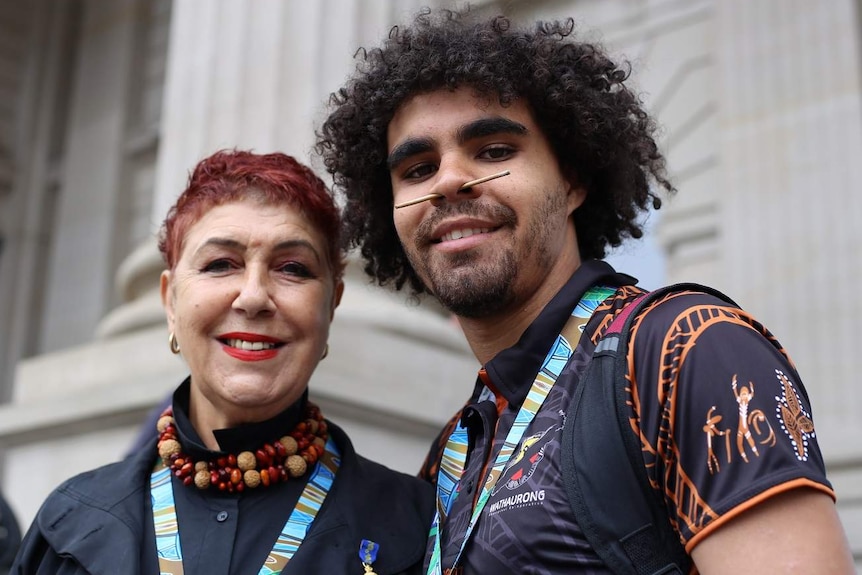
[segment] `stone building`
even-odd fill
[[[284,151],[312,163],[313,130],[322,117],[325,98],[344,81],[357,46],[375,44],[391,26],[424,5],[448,5],[454,2],[403,0],[174,0],[7,0],[0,3],[0,485],[25,526],[48,491],[71,474],[122,457],[144,417],[186,373],[183,364],[170,354],[156,286],[161,265],[152,234],[198,159],[221,147]],[[639,262],[650,283],[697,280],[723,289],[765,322],[791,351],[813,399],[819,435],[857,562],[862,563],[862,422],[862,392],[855,382],[853,329],[862,321],[862,304],[852,295],[862,280],[862,236],[854,229],[862,217],[862,197],[855,188],[862,179],[862,107],[859,4],[851,0],[808,2],[804,0],[478,0],[474,9],[489,13],[503,11],[517,20],[574,16],[580,32],[632,60],[635,83],[664,128],[662,141],[679,194],[663,211],[643,252],[623,250],[616,262]],[[354,264],[333,328],[330,357],[320,365],[311,383],[312,394],[328,416],[344,425],[363,453],[402,470],[416,470],[430,438],[469,391],[476,365],[455,325],[437,308],[370,286]]]

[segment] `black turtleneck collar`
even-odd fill
[[[192,425],[189,416],[189,407],[191,378],[189,377],[178,387],[173,396],[173,414],[183,451],[196,460],[206,460],[229,453],[237,454],[243,451],[255,451],[266,442],[272,442],[289,433],[302,419],[308,399],[308,390],[293,404],[273,418],[260,422],[243,424],[233,428],[214,430],[214,436],[222,451],[213,451],[207,448]]]
[[[588,260],[582,263],[567,282],[545,307],[521,336],[515,345],[500,352],[483,367],[497,391],[503,395],[512,406],[520,406],[525,398],[534,379],[546,356],[549,349],[570,315],[573,308],[588,289],[594,286],[618,287],[637,284],[636,278],[617,272],[606,262],[598,260]],[[478,380],[476,394],[481,389],[482,383]]]

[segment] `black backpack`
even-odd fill
[[[671,525],[665,505],[649,484],[639,440],[630,429],[626,389],[627,353],[632,322],[645,307],[673,292],[692,291],[713,295],[735,307],[739,306],[717,290],[697,284],[683,283],[664,287],[638,296],[623,308],[597,343],[595,350],[577,386],[568,411],[562,441],[562,473],[571,507],[589,543],[610,569],[618,575],[641,575],[688,574],[693,563]]]

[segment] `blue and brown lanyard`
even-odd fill
[[[259,575],[276,575],[282,572],[301,544],[331,487],[340,463],[338,449],[330,436],[326,444],[324,452],[314,469],[294,509],[289,517],[266,560],[259,570]],[[183,569],[177,516],[174,502],[170,468],[159,465],[151,475],[151,492],[156,540],[161,575],[183,575]]]
[[[450,569],[454,569],[458,563],[496,483],[535,417],[577,345],[586,324],[599,305],[616,291],[611,287],[593,287],[586,292],[575,307],[566,323],[552,345],[525,399],[487,476],[472,512],[457,555]],[[426,575],[442,575],[441,527],[449,513],[458,492],[457,487],[464,472],[468,443],[467,429],[460,421],[449,437],[443,451],[437,479],[437,511],[428,537],[433,543],[432,554]]]

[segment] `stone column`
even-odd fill
[[[862,303],[856,290],[862,281],[862,236],[859,232],[862,206],[859,184],[862,179],[862,96],[860,85],[859,4],[850,0],[811,3],[805,0],[715,1],[718,74],[720,161],[721,275],[734,297],[773,330],[793,356],[812,400],[818,435],[838,497],[839,508],[857,557],[862,557],[862,448],[858,439],[862,429],[862,389],[858,384],[859,326],[862,319]]]
[[[51,351],[91,339],[99,319],[106,313],[112,298],[111,289],[114,270],[113,236],[121,183],[129,86],[136,0],[109,1],[86,0],[73,85],[69,97],[72,101],[62,174],[63,189],[59,197],[49,268],[52,272],[47,285],[46,308],[42,320],[42,351]],[[76,293],[75,306],[68,305],[70,291]]]
[[[856,327],[862,315],[862,301],[855,292],[862,279],[862,266],[858,265],[862,242],[857,225],[862,215],[862,198],[857,189],[862,176],[862,92],[860,82],[859,20],[851,0],[817,3],[802,0],[750,2],[737,0],[716,3],[720,113],[722,251],[724,255],[722,274],[737,299],[762,319],[791,351],[812,397],[824,448],[837,457],[862,457],[858,441],[850,441],[862,428],[859,411],[862,406],[862,391],[856,383],[858,376]]]

